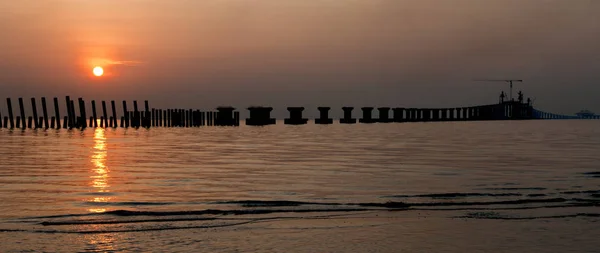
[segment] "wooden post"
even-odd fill
[[[154,107],[153,109],[152,107],[151,112],[150,118],[151,116],[150,122],[150,126],[152,127],[156,127],[157,111]]]
[[[15,127],[13,117],[12,105],[11,100],[10,98],[7,98],[7,104],[9,116],[10,126],[11,130],[12,129]]]
[[[125,121],[124,125],[122,121],[121,126],[122,127],[129,128],[129,114],[127,110],[127,105],[125,99],[123,102],[123,109],[124,117],[121,119]]]
[[[106,106],[106,102],[104,101],[102,101],[102,108],[103,112],[104,124],[101,124],[101,127],[107,128],[108,126],[108,118]]]
[[[33,119],[30,115],[28,118],[27,124],[28,123],[27,125],[30,130],[32,127]]]
[[[189,127],[189,122],[190,118],[189,111],[185,110],[185,111],[184,115],[185,113],[184,123],[185,127]]]
[[[35,98],[31,98],[32,109],[33,115],[33,120],[35,124],[33,124],[33,128],[37,129],[39,126],[37,121],[38,117],[37,112],[37,108]],[[30,128],[32,127],[31,125]]]
[[[4,118],[4,124],[3,124],[5,128],[9,128],[8,123],[8,118],[6,115]]]
[[[26,128],[25,119],[26,119],[25,114],[23,103],[23,99],[21,98],[19,98],[19,102],[20,110],[21,120],[23,124],[21,126],[22,129],[24,129]]]
[[[80,122],[81,121],[80,118],[81,114],[80,116],[77,116],[75,109],[74,99],[69,102],[71,103],[71,107],[73,118],[74,126],[73,124],[72,128],[79,128]]]
[[[67,124],[69,129],[71,129],[74,123],[73,120],[73,115],[71,113],[71,101],[69,96],[66,96],[65,100],[66,104],[68,120],[68,124]]]
[[[84,100],[81,98],[79,98],[79,105],[81,120],[81,128],[84,129],[87,127],[86,119],[87,119],[86,115],[85,104]]]
[[[163,127],[162,120],[163,111],[164,110],[160,109],[158,111],[158,123],[157,121],[158,125],[156,126]]]
[[[44,124],[44,128],[47,129],[49,128],[48,116],[46,102],[45,96],[41,98],[42,105]]]
[[[168,115],[165,118],[165,127],[171,127],[171,109],[168,109],[164,112]]]
[[[23,98],[19,98],[19,109],[21,113],[21,129],[23,129],[27,128],[27,125],[25,121],[26,117],[25,116],[25,107],[23,105]]]
[[[68,126],[68,116],[64,116],[63,123],[63,127],[65,130]]]
[[[20,116],[17,116],[16,119],[16,126],[17,128],[21,128],[21,124],[19,123],[21,123],[21,119]]]
[[[98,127],[97,121],[97,117],[96,108],[95,100],[93,100],[91,101],[92,107],[92,113],[93,123],[93,127],[96,128]],[[90,127],[92,127],[91,124]]]
[[[123,128],[124,128],[124,124],[126,124],[126,121],[124,116],[121,117],[120,127]]]
[[[150,127],[150,121],[152,117],[151,114],[149,106],[148,100],[146,100],[144,101],[145,107],[145,114],[143,118],[143,123],[141,124],[145,127]]]
[[[139,126],[140,118],[140,114],[138,110],[137,101],[135,100],[133,101],[134,105],[134,109],[133,118],[132,127],[138,128]]]
[[[135,125],[135,120],[134,113],[133,111],[129,111],[129,115],[130,123],[129,121],[130,127],[134,127]]]
[[[112,114],[113,114],[112,118],[113,118],[111,127],[116,128],[118,124],[117,123],[117,118],[115,102],[113,99],[111,102],[112,110]]]
[[[58,102],[58,98],[56,97],[54,97],[54,106],[55,112],[56,124],[56,128],[59,129],[61,128],[60,119],[60,115]]]
[[[56,118],[53,116],[51,118],[51,123],[50,128],[54,129],[55,127]]]

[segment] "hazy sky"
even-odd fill
[[[278,114],[285,113],[285,106],[307,106],[311,112],[318,106],[367,106],[448,107],[495,103],[501,90],[508,91],[508,84],[471,81],[480,78],[518,78],[526,81],[515,86],[515,92],[522,88],[526,96],[536,97],[535,106],[552,112],[573,113],[585,108],[600,113],[600,0],[256,0],[0,0],[0,88],[2,97],[62,96],[67,95],[89,99],[142,100],[148,98],[155,107],[176,107],[211,108],[218,105],[245,107],[251,105],[268,105],[276,107]],[[106,75],[98,79],[91,74],[94,65],[104,66]]]

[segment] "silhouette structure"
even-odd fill
[[[267,125],[276,124],[276,120],[272,118],[271,119],[270,112],[274,109],[271,107],[263,107],[257,106],[259,107],[249,107],[248,109],[250,113],[250,117],[246,120],[246,125],[261,126]]]
[[[329,118],[329,114],[328,116],[329,110],[332,108],[328,107],[319,107],[317,108],[319,111],[319,118],[315,119],[315,124],[333,124],[333,119]]]
[[[360,123],[376,123],[377,121],[377,120],[372,118],[372,110],[375,108],[371,107],[362,107],[361,109],[363,113],[363,117],[360,119],[359,120]]]
[[[354,108],[352,107],[343,107],[342,110],[344,111],[344,115],[342,119],[340,119],[340,123],[343,124],[354,124],[356,123],[356,119],[354,118],[352,118],[352,112]]]
[[[306,124],[308,120],[309,119],[302,118],[302,113],[304,109],[304,107],[288,107],[287,110],[288,110],[290,114],[290,118],[284,119],[284,124],[297,125]]]
[[[32,116],[26,116],[23,98],[18,98],[19,110],[19,115],[14,115],[11,98],[6,99],[8,115],[3,118],[0,114],[0,128],[17,129],[48,129],[53,128],[84,129],[88,127],[116,128],[120,125],[125,128],[178,127],[221,126],[239,126],[240,119],[239,114],[233,107],[225,106],[216,108],[217,112],[188,109],[162,109],[150,108],[148,101],[144,101],[144,111],[139,110],[137,101],[133,101],[133,111],[129,111],[127,102],[123,101],[123,116],[118,117],[114,99],[110,101],[112,116],[109,117],[106,102],[102,100],[102,116],[98,119],[96,101],[91,101],[91,116],[87,118],[86,102],[81,98],[77,98],[77,110],[73,99],[66,95],[65,102],[67,115],[61,121],[61,117],[58,98],[53,98],[54,108],[54,116],[49,117],[45,96],[41,98],[42,116],[38,115],[36,98],[31,98],[31,108]],[[505,93],[501,93],[499,103],[495,104],[454,108],[397,108],[381,107],[377,108],[378,118],[373,117],[373,107],[361,107],[362,117],[359,122],[367,123],[454,121],[507,120],[551,119],[600,119],[600,115],[596,115],[588,111],[582,111],[573,116],[554,114],[535,109],[530,98],[525,101],[523,92],[519,91],[517,101],[512,100],[504,101]],[[276,124],[276,120],[269,115],[274,108],[268,107],[255,106],[247,108],[250,113],[250,117],[246,119],[246,125],[257,126]],[[287,107],[290,115],[283,123],[296,125],[305,124],[309,121],[302,116],[305,107]],[[315,119],[315,124],[332,124],[334,120],[329,117],[330,107],[318,107],[319,118]],[[353,124],[358,121],[352,116],[353,107],[342,107],[343,117],[339,120],[340,124]]]

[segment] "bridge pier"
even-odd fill
[[[431,110],[429,109],[421,109],[422,113],[421,121],[426,122],[430,121],[431,119]]]
[[[422,121],[422,109],[416,108],[414,110],[414,117],[413,121],[418,122]]]
[[[270,114],[273,109],[272,107],[250,107],[246,109],[248,109],[250,113],[250,117],[246,119],[246,125],[255,126],[260,126],[267,125],[276,124],[276,120],[270,117]],[[206,115],[209,116],[211,115]]]
[[[404,108],[393,108],[393,121],[396,122],[404,122],[404,118],[403,114],[404,112]]]
[[[432,121],[439,121],[440,117],[440,114],[439,109],[431,109],[432,113]]]
[[[215,119],[215,124],[213,125],[220,126],[234,126],[236,125],[236,121],[234,116],[234,112],[235,108],[230,106],[222,106],[216,108],[217,112],[217,115]],[[200,125],[200,119],[201,119],[199,111],[197,111],[193,114],[193,118],[194,124],[192,125],[196,127]]]
[[[407,122],[411,122],[412,120],[412,110],[414,109],[410,108],[407,108],[405,111],[405,121]]]
[[[352,112],[354,108],[352,107],[342,107],[343,113],[344,115],[342,119],[340,119],[340,123],[343,124],[354,124],[356,123],[356,119],[354,118],[352,118]]]
[[[319,111],[320,117],[316,119],[315,120],[315,124],[331,124],[333,123],[333,119],[329,118],[328,114],[330,109],[330,107],[319,107],[317,108]]]
[[[375,123],[376,121],[376,120],[372,118],[372,110],[375,108],[371,107],[362,107],[361,109],[363,113],[363,117],[360,119],[359,120],[360,123]]]
[[[389,114],[390,108],[388,107],[380,107],[378,108],[379,116],[377,121],[381,123],[389,123],[393,121],[389,118]]]
[[[447,109],[441,109],[441,121],[447,121],[448,119]]]
[[[284,124],[295,125],[300,125],[305,124],[307,123],[308,119],[302,118],[302,113],[304,109],[304,107],[289,107],[286,109],[290,112],[290,117],[286,119],[284,119]]]

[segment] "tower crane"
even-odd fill
[[[508,82],[510,87],[509,97],[509,101],[512,101],[512,94],[513,82],[523,82],[523,80],[517,79],[479,79],[473,81],[479,81],[496,82]]]

